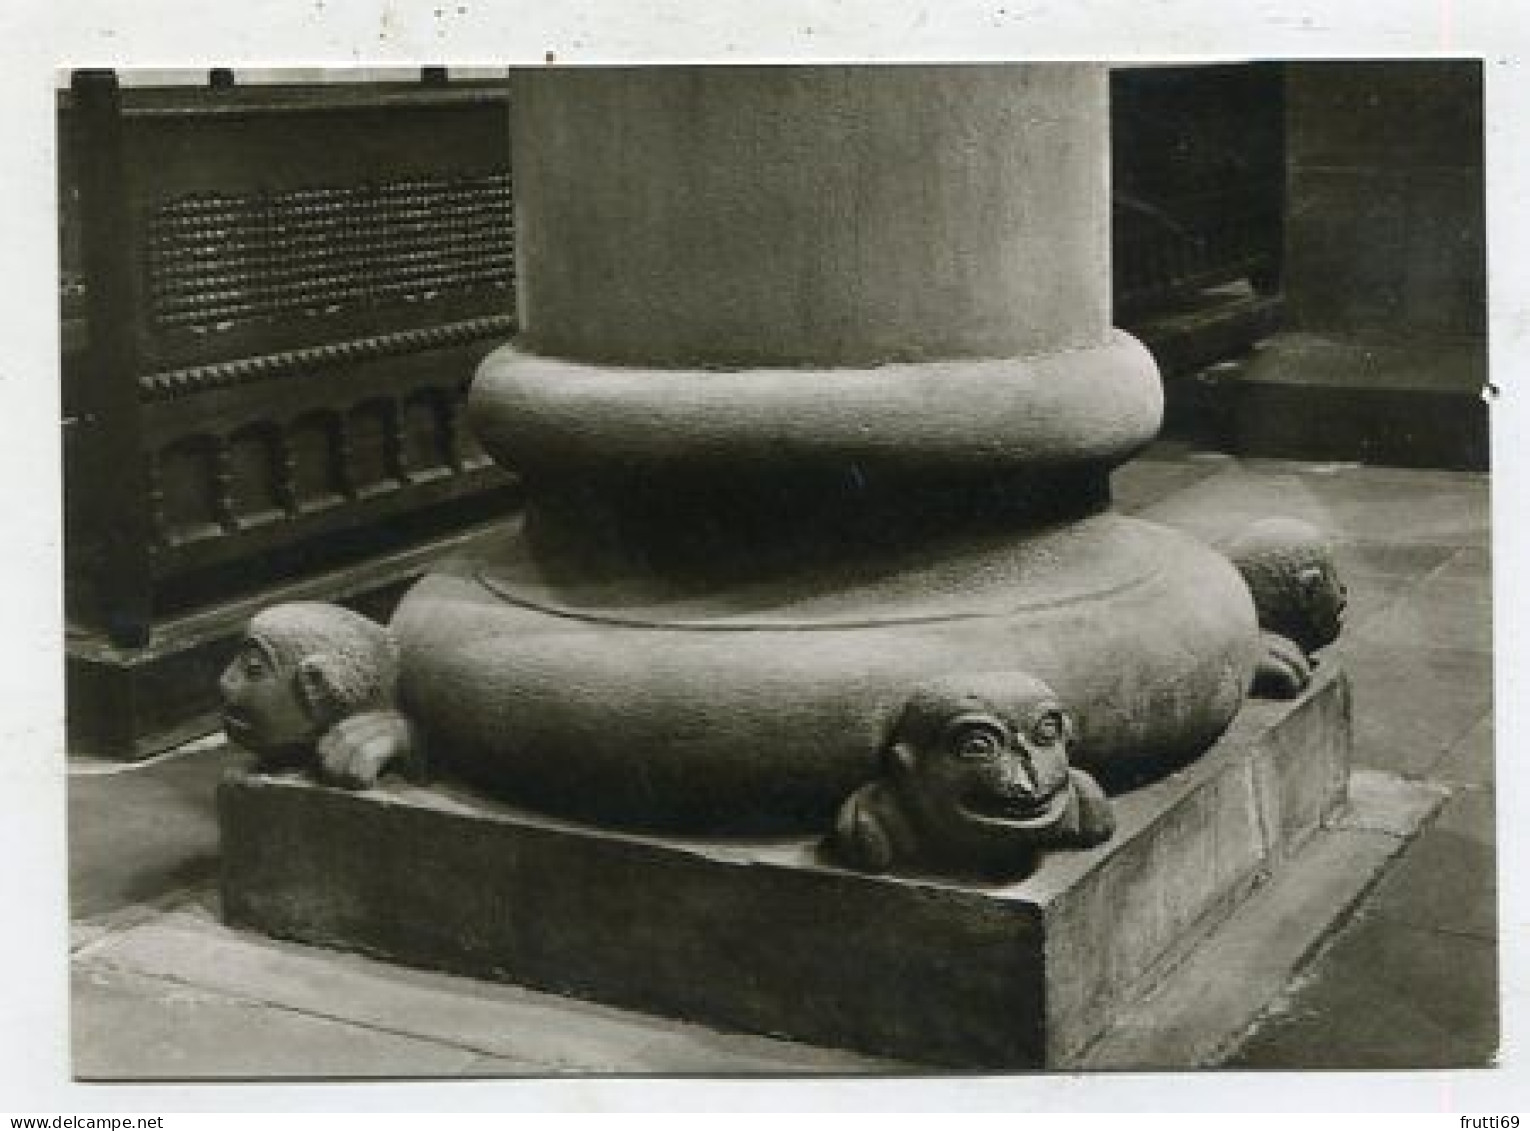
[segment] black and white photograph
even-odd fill
[[[66,1082],[90,1090],[413,1082],[446,1099],[469,1082],[651,1080],[960,1087],[1152,1079],[1240,1080],[1300,1103],[1292,1074],[1495,1082],[1513,1063],[1502,947],[1525,925],[1501,912],[1500,806],[1493,584],[1501,404],[1516,392],[1495,344],[1489,265],[1516,254],[1489,235],[1493,59],[1473,51],[1123,56],[1117,51],[885,58],[585,58],[576,37],[501,62],[466,56],[141,59],[106,44],[56,63],[52,85],[56,217],[59,759],[58,881],[67,912]]]

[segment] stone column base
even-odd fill
[[[973,1068],[1065,1066],[1253,889],[1344,803],[1350,752],[1350,698],[1345,676],[1329,666],[1300,701],[1250,703],[1214,750],[1176,775],[1116,799],[1119,833],[1096,850],[1052,854],[1027,881],[994,887],[862,875],[824,864],[810,839],[727,841],[624,834],[529,814],[450,786],[423,788],[393,782],[368,793],[346,793],[296,778],[235,774],[220,787],[223,912],[230,923],[289,938],[734,1028],[786,1036],[924,1063]]]

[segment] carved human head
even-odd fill
[[[388,629],[343,607],[315,602],[293,602],[268,608],[252,618],[238,653],[219,680],[225,730],[231,739],[273,763],[295,763],[302,760],[331,725],[352,714],[392,704],[399,665],[398,649]]]
[[[1068,747],[1075,734],[1074,722],[1047,684],[1023,672],[997,672],[940,679],[918,687],[907,701],[886,748],[889,770],[926,825],[959,835],[976,831],[1007,833],[1046,828],[1055,823],[1066,804],[1069,779]]]
[[[1332,547],[1323,533],[1309,523],[1289,518],[1270,518],[1255,523],[1242,532],[1229,547],[1229,556],[1251,590],[1261,628],[1288,638],[1309,654],[1336,640],[1340,632],[1348,595],[1334,565]]]

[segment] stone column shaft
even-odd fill
[[[629,365],[699,367],[866,366],[885,362],[1009,357],[1103,344],[1109,331],[1108,248],[1108,149],[1104,134],[1079,125],[1104,120],[1107,92],[1104,67],[1042,66],[677,68],[518,72],[512,82],[511,107],[524,348],[537,354]]]

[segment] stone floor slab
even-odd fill
[[[1183,530],[1213,545],[1224,544],[1252,522],[1275,515],[1304,519],[1334,536],[1344,529],[1329,507],[1294,475],[1278,473],[1255,475],[1238,463],[1205,480],[1143,508],[1141,517]]]
[[[1355,757],[1358,764],[1420,778],[1477,725],[1492,703],[1492,659],[1479,653],[1417,647],[1401,649],[1365,642],[1341,641],[1336,649],[1353,675],[1355,711]]]
[[[1421,647],[1473,653],[1490,657],[1492,649],[1492,616],[1490,583],[1485,580],[1434,574],[1411,586],[1378,615],[1354,626],[1351,637],[1356,643],[1404,651]]]
[[[1411,844],[1375,891],[1369,907],[1375,915],[1417,928],[1471,936],[1490,943],[1497,938],[1497,886],[1493,845],[1479,834],[1466,834],[1441,827],[1439,821]],[[1491,805],[1483,819],[1491,832]],[[1461,801],[1453,798],[1446,811]]]
[[[459,1078],[467,1080],[488,1080],[524,1078],[527,1074],[525,1065],[519,1062],[496,1056],[482,1056],[475,1058],[454,1075]]]
[[[1406,582],[1416,582],[1442,569],[1462,552],[1452,544],[1395,542],[1386,540],[1362,540],[1345,534],[1335,537],[1334,546],[1336,564],[1347,579],[1352,573],[1373,574]]]
[[[1112,495],[1116,509],[1126,513],[1134,513],[1172,494],[1210,477],[1222,469],[1231,458],[1190,460],[1175,452],[1159,452],[1154,449],[1117,469],[1111,476]]]
[[[1453,784],[1472,787],[1492,787],[1496,779],[1494,724],[1492,714],[1488,711],[1456,744],[1446,751],[1436,763],[1429,767],[1429,776],[1433,779]]]
[[[1264,460],[1250,458],[1239,462],[1253,476],[1288,474],[1299,479],[1337,511],[1356,520],[1345,525],[1351,536],[1401,542],[1440,542],[1448,544],[1482,545],[1491,520],[1487,473],[1423,468],[1408,468],[1376,464],[1328,463],[1317,461]]]
[[[1350,776],[1347,807],[1330,822],[1332,828],[1361,832],[1382,833],[1395,837],[1410,837],[1443,806],[1450,792],[1435,783],[1418,782],[1398,777],[1393,774],[1357,767]]]
[[[470,1051],[304,1014],[167,980],[83,962],[76,964],[72,984],[73,1075],[79,1080],[338,1079],[457,1075],[478,1055]]]
[[[1226,1061],[1226,1067],[1255,1068],[1407,1069],[1481,1067],[1494,1063],[1498,1048],[1496,947],[1475,938],[1416,929],[1378,916],[1361,916],[1320,956],[1306,975],[1282,997],[1247,1039]]]
[[[1433,830],[1459,837],[1475,848],[1493,849],[1496,845],[1496,792],[1490,789],[1461,789],[1454,792],[1449,803],[1442,808],[1433,826]]]
[[[84,955],[90,963],[183,982],[213,993],[466,1049],[495,1066],[498,1075],[563,1073],[701,1073],[734,1074],[892,1071],[896,1065],[847,1052],[716,1030],[497,983],[408,968],[345,953],[277,941],[258,934],[226,928],[204,910],[192,908],[161,916],[103,941]]]
[[[1417,585],[1417,578],[1394,573],[1376,572],[1360,568],[1347,568],[1340,558],[1339,571],[1348,591],[1348,602],[1344,617],[1344,636],[1351,640],[1369,624],[1385,614]]]
[[[1466,580],[1470,579],[1490,581],[1492,577],[1492,550],[1490,545],[1472,544],[1460,548],[1439,572],[1440,576],[1452,580]]]
[[[219,844],[213,793],[229,759],[226,744],[215,748],[166,759],[155,765],[141,764],[110,773],[72,773],[68,784],[70,912],[75,919],[95,917],[212,879],[216,874]]]
[[[1431,543],[1455,547],[1486,545],[1489,520],[1485,477],[1463,473],[1241,459],[1236,465],[1144,509],[1142,516],[1186,530],[1213,542],[1224,540],[1252,521],[1277,514],[1306,520],[1338,538],[1410,544]]]

